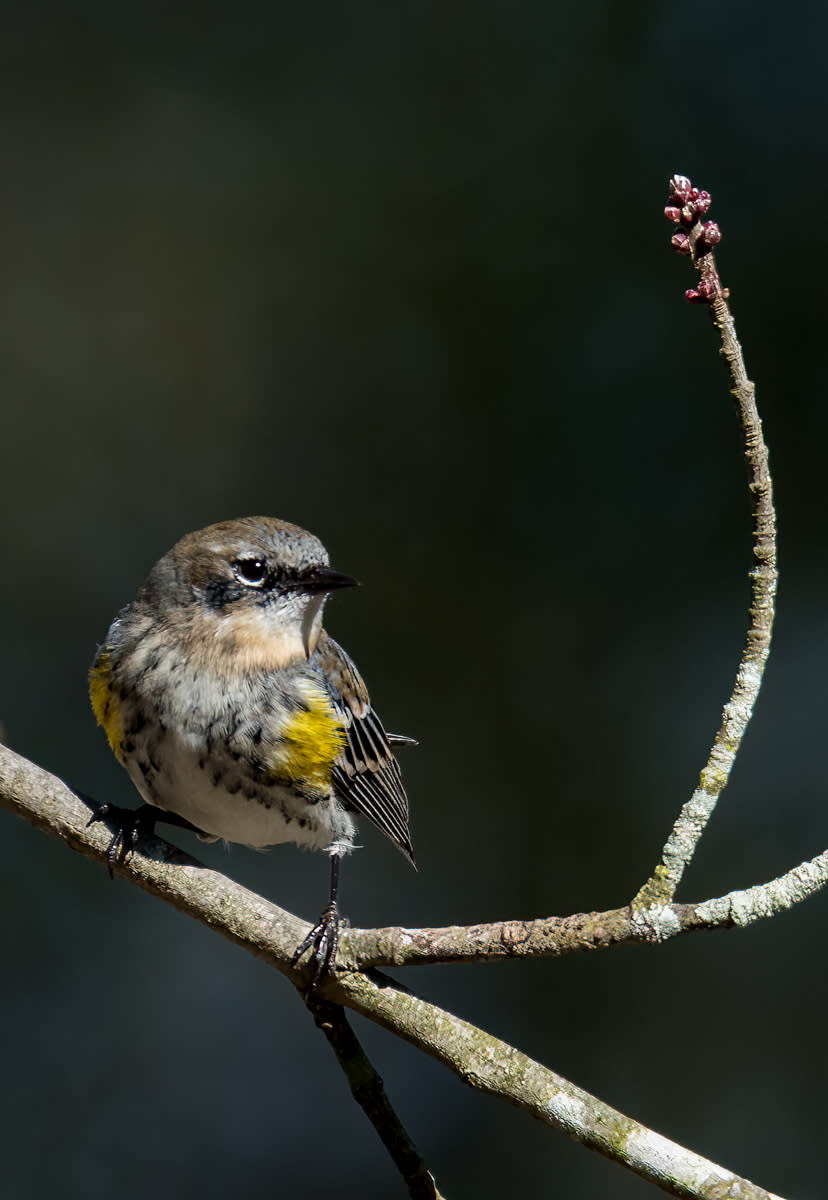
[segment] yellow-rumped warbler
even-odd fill
[[[108,852],[110,868],[157,819],[188,828],[207,840],[223,839],[259,848],[289,841],[328,852],[331,858],[331,901],[294,957],[312,947],[315,979],[335,960],[339,934],[337,891],[340,859],[353,848],[356,829],[353,814],[367,816],[414,865],[406,795],[390,743],[412,740],[386,734],[352,660],[321,626],[327,594],[356,582],[330,567],[327,551],[316,537],[292,524],[261,516],[218,523],[184,537],[156,564],[135,599],[114,620],[90,670],[90,697],[96,718],[146,804],[132,814],[105,805],[95,817],[115,816],[119,823]]]

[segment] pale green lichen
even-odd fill
[[[667,903],[672,899],[673,893],[672,878],[668,869],[663,863],[656,866],[652,876],[642,887],[632,901],[631,907],[634,912]]]
[[[626,1163],[629,1157],[628,1144],[632,1138],[640,1133],[641,1127],[630,1119],[619,1115],[611,1121],[607,1141],[613,1152],[613,1156],[618,1158],[622,1162]]]
[[[717,797],[725,787],[728,781],[729,773],[724,770],[707,766],[700,774],[700,787],[709,794]]]

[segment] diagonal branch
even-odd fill
[[[354,1098],[373,1125],[407,1186],[411,1200],[443,1200],[434,1181],[391,1105],[384,1088],[383,1082],[353,1031],[340,1005],[331,1003],[312,993],[306,996],[306,1002],[318,1027],[326,1037],[347,1079]]]
[[[682,1147],[614,1109],[507,1044],[447,1012],[412,995],[387,987],[378,988],[366,975],[349,973],[337,980],[342,1002],[396,1033],[450,1067],[465,1083],[508,1102],[633,1171],[671,1195],[719,1200],[780,1200],[769,1192]]]
[[[701,219],[710,206],[710,194],[694,189],[687,178],[676,175],[670,182],[672,194],[665,214],[681,227],[673,237],[673,247],[690,256],[700,275],[698,287],[687,292],[688,300],[707,303],[727,361],[745,447],[749,489],[752,496],[752,546],[751,595],[748,631],[733,689],[723,713],[723,719],[696,789],[683,807],[662,850],[661,862],[633,900],[633,908],[643,908],[671,901],[729,777],[760,690],[771,641],[777,580],[776,525],[767,449],[756,404],[754,384],[750,381],[711,247],[722,237],[716,224]]]
[[[356,1010],[445,1064],[467,1084],[505,1100],[642,1176],[672,1195],[715,1200],[778,1200],[767,1192],[643,1126],[486,1032],[403,990],[386,977],[345,970],[321,985],[321,1000]],[[177,907],[274,966],[300,988],[307,982],[306,973],[291,966],[291,954],[310,926],[157,838],[144,838],[126,862],[116,868],[121,875]],[[93,803],[82,799],[58,779],[0,745],[0,804],[103,865],[109,843],[105,829],[87,824]]]
[[[158,837],[140,839],[142,854],[133,853],[114,869],[135,883],[216,930],[275,966],[300,989],[307,983],[306,972],[294,969],[291,955],[310,927],[306,922],[233,883]],[[371,1120],[404,1181],[412,1200],[441,1200],[433,1180],[384,1092],[381,1080],[338,1006],[321,1002],[308,1002],[317,1024],[330,1042],[356,1099]],[[99,806],[75,794],[61,781],[0,745],[0,804],[89,857],[105,862],[110,836],[101,824],[89,825],[89,817]]]

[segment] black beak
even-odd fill
[[[356,580],[328,566],[316,566],[303,573],[298,583],[300,589],[305,592],[311,594],[330,592],[344,588],[359,586]]]

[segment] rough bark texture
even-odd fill
[[[319,1000],[344,1006],[387,1028],[445,1064],[471,1086],[505,1100],[639,1174],[672,1195],[708,1198],[739,1197],[748,1200],[766,1200],[771,1194],[639,1124],[502,1041],[410,993],[376,971],[345,969],[322,982]],[[310,926],[157,838],[146,838],[116,871],[269,962],[300,988],[307,986],[306,972],[291,965],[292,953]],[[524,953],[555,953],[622,941],[625,927],[633,940],[659,940],[683,927],[699,927],[699,906],[668,906],[641,916],[624,909],[548,922],[510,922],[446,931],[353,931],[348,938],[356,947],[362,937],[392,948],[399,932],[401,945],[420,945],[427,954],[432,941],[441,946],[440,961],[467,961],[471,944],[488,942],[503,954],[521,944]],[[0,745],[0,805],[103,864],[110,838],[103,824],[87,824],[97,805],[80,797],[59,780]],[[715,920],[721,924],[734,924],[734,903],[721,902]],[[413,1185],[427,1187],[426,1177],[415,1166]],[[563,944],[550,937],[550,928],[563,928]],[[451,933],[458,937],[458,953],[450,953]]]

